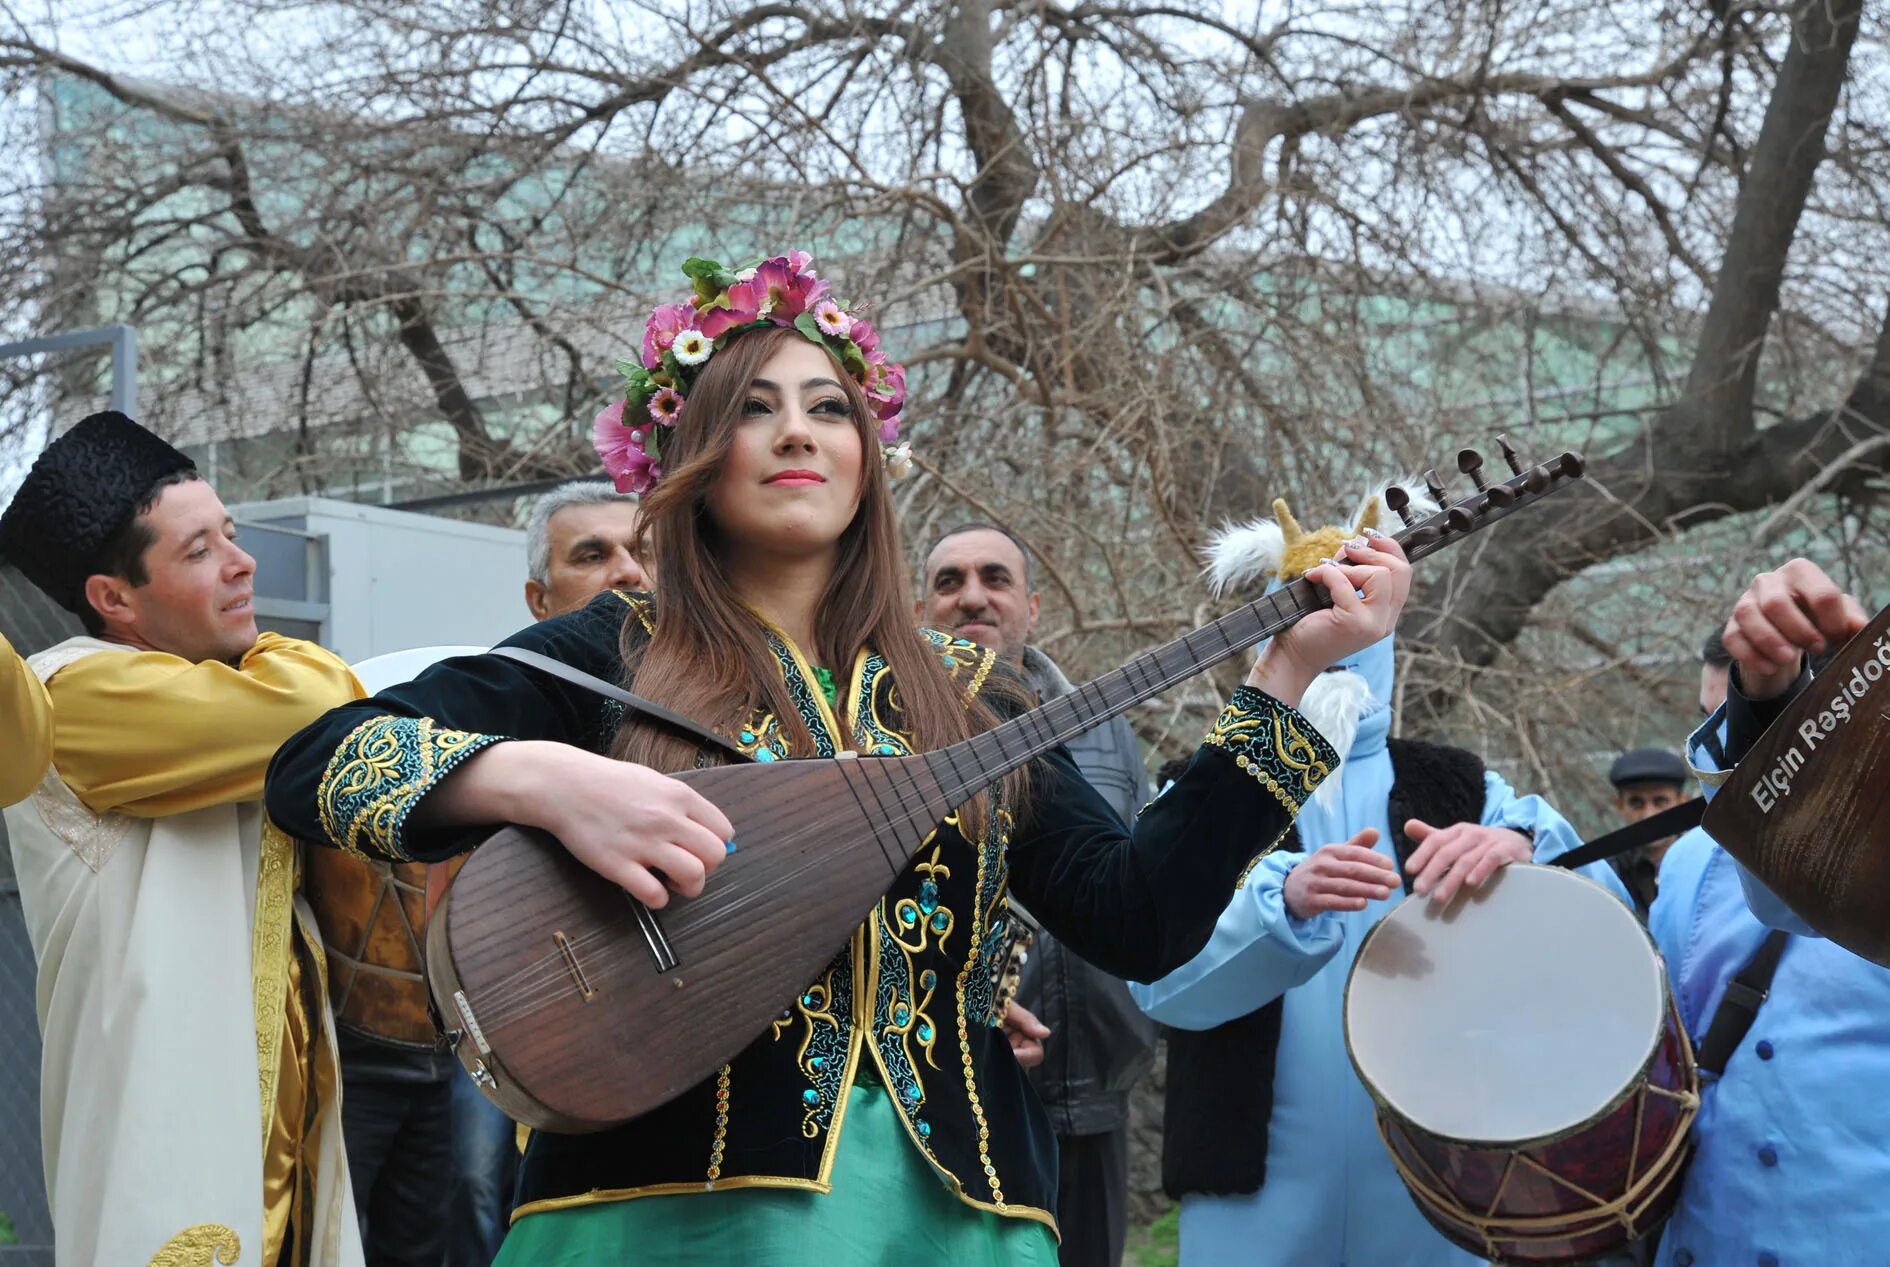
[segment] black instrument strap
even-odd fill
[[[556,659],[523,648],[498,646],[489,653],[516,661],[621,703],[655,721],[703,742],[743,762],[750,762],[754,759],[727,739],[700,723]]]
[[[1766,999],[1789,935],[1782,930],[1771,930],[1750,961],[1728,984],[1721,1002],[1697,1048],[1697,1064],[1702,1073],[1718,1076],[1753,1024],[1759,1009]]]
[[[1647,818],[1607,833],[1550,861],[1552,865],[1568,868],[1576,868],[1620,854],[1691,829],[1701,822],[1706,804],[1705,797],[1696,797]]]

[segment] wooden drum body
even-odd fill
[[[1380,1133],[1418,1207],[1442,1234],[1467,1250],[1502,1262],[1574,1264],[1607,1254],[1652,1231],[1671,1211],[1688,1154],[1687,1134],[1699,1103],[1693,1052],[1673,1004],[1658,951],[1631,911],[1604,889],[1562,868],[1516,865],[1441,913],[1417,898],[1395,907],[1365,938],[1348,979],[1345,1003],[1346,1045],[1361,1079],[1377,1104]]]

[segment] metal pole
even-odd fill
[[[127,324],[117,323],[99,327],[0,345],[0,360],[91,346],[109,346],[112,360],[111,407],[130,416],[136,417],[137,387],[136,328]]]
[[[129,324],[115,324],[104,328],[112,333],[111,347],[113,380],[111,398],[112,408],[132,418],[137,418],[137,330]]]

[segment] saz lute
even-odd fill
[[[446,1033],[475,1082],[508,1115],[535,1128],[567,1133],[601,1130],[647,1112],[702,1081],[742,1050],[828,964],[939,822],[977,792],[1054,747],[1330,604],[1324,589],[1302,578],[989,731],[941,749],[907,756],[794,760],[692,770],[676,775],[723,810],[742,846],[710,877],[702,894],[653,911],[580,864],[548,833],[514,826],[498,831],[472,853],[427,929],[430,988]],[[1514,479],[1488,485],[1474,451],[1460,453],[1458,467],[1476,483],[1476,493],[1413,523],[1403,489],[1388,489],[1385,500],[1408,524],[1396,537],[1412,560],[1420,559],[1581,477],[1582,461],[1575,453],[1526,469],[1502,442]],[[1430,474],[1433,500],[1444,505],[1445,488]]]

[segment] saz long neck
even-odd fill
[[[1236,652],[1283,631],[1305,615],[1331,605],[1326,589],[1301,578],[1023,715],[982,734],[927,754],[927,764],[949,804],[955,804],[1053,747],[1163,691]],[[1395,536],[1412,563],[1520,510],[1584,474],[1581,456],[1566,452],[1551,463],[1523,469],[1503,437],[1498,437],[1516,477],[1492,487],[1481,482],[1481,458],[1468,449],[1459,455],[1459,468],[1477,481],[1479,493],[1409,526]],[[1387,503],[1402,516],[1409,501],[1400,491],[1395,502],[1387,490]],[[1442,486],[1430,477],[1436,500],[1442,502]]]
[[[1132,661],[991,730],[928,754],[928,763],[948,801],[955,804],[1054,747],[1250,646],[1278,634],[1308,613],[1331,605],[1324,589],[1302,578],[1183,636],[1139,656]]]

